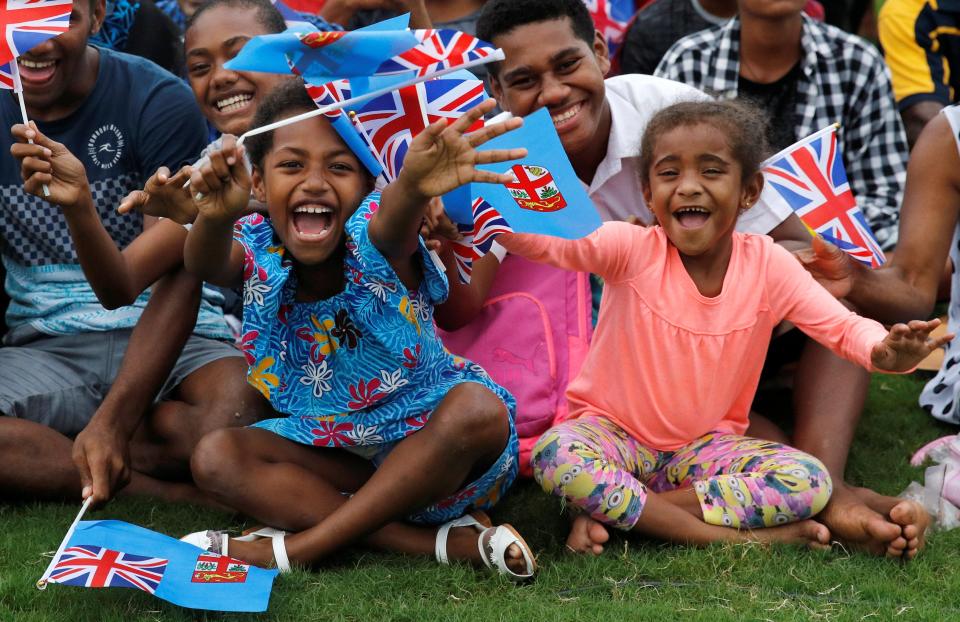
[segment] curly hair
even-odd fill
[[[644,187],[649,187],[649,174],[657,140],[665,133],[677,128],[703,124],[712,126],[724,133],[734,157],[740,164],[744,182],[760,171],[760,165],[769,153],[767,138],[768,122],[765,112],[754,105],[740,100],[725,101],[681,102],[662,109],[656,113],[648,123],[641,139],[640,154],[640,178]]]
[[[251,127],[257,128],[285,118],[291,117],[301,113],[317,109],[316,105],[307,92],[303,81],[300,77],[282,81],[269,92],[260,102],[254,115]],[[245,140],[245,148],[252,164],[256,167],[262,169],[263,161],[266,155],[273,147],[273,131],[269,131],[252,136]]]

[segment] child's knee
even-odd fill
[[[559,427],[550,430],[539,439],[532,452],[532,462],[534,477],[544,491],[571,500],[588,497],[596,486],[590,466],[599,456],[584,445],[579,439],[568,436]]]
[[[244,472],[242,465],[246,453],[242,439],[238,433],[244,431],[239,429],[219,429],[204,435],[197,444],[191,456],[191,472],[194,480],[198,487],[205,490],[216,490],[221,488],[238,475]]]
[[[797,511],[797,518],[809,518],[821,512],[829,501],[832,491],[832,480],[827,468],[819,459],[807,454],[803,454],[797,460],[778,469],[775,478],[781,486],[786,488],[785,492],[794,494],[802,499],[807,506],[806,511]]]
[[[466,442],[475,447],[496,445],[500,449],[506,444],[510,433],[510,423],[508,411],[503,401],[493,392],[481,384],[470,382],[456,386],[432,416],[429,424],[434,432],[449,437],[452,447]]]

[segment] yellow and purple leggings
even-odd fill
[[[738,528],[759,528],[779,525],[812,517],[826,506],[832,491],[832,482],[825,466],[815,457],[785,445],[726,433],[708,434],[675,451],[656,451],[643,446],[611,421],[600,417],[583,416],[562,423],[545,432],[533,450],[532,463],[535,478],[547,492],[559,496],[604,524],[624,530],[631,530],[643,512],[648,489],[657,493],[682,488],[693,488],[699,500],[705,523]]]

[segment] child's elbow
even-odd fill
[[[136,300],[139,293],[135,293],[131,291],[112,290],[97,292],[97,296],[100,303],[106,310],[115,310],[133,304]]]

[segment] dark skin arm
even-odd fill
[[[195,325],[200,299],[201,283],[182,268],[161,279],[154,288],[150,301],[133,331],[119,371],[107,396],[89,423],[74,441],[72,458],[79,471],[83,487],[82,498],[92,497],[95,506],[106,502],[130,480],[129,442],[171,371]]]
[[[901,115],[905,128],[909,147],[912,149],[916,143],[925,126],[933,119],[937,116],[944,106],[941,103],[933,101],[921,101],[902,111]]]
[[[494,100],[488,100],[469,111],[448,127],[443,121],[432,124],[415,138],[408,151],[399,177],[383,190],[380,209],[373,216],[368,227],[370,240],[391,264],[406,286],[415,287],[419,282],[419,267],[415,257],[420,228],[431,198],[440,196],[464,184],[472,182],[495,183],[507,183],[513,178],[507,174],[498,174],[476,168],[477,165],[518,159],[526,155],[526,149],[495,150],[479,151],[475,149],[488,140],[522,125],[522,120],[517,118],[490,125],[464,136],[466,130],[494,106]]]
[[[20,124],[13,127],[12,134],[16,141],[11,147],[11,152],[20,162],[25,191],[61,207],[84,274],[102,305],[110,310],[131,304],[150,284],[182,263],[182,250],[187,231],[176,223],[162,221],[142,234],[122,252],[102,224],[92,197],[83,165],[65,146],[46,137],[35,128]],[[49,187],[49,197],[42,190],[43,186]],[[31,138],[36,144],[27,143]]]
[[[939,116],[928,124],[919,138],[910,158],[903,204],[900,212],[899,241],[894,257],[881,268],[871,270],[830,245],[817,243],[811,253],[797,255],[817,279],[850,291],[845,296],[862,313],[887,324],[930,315],[935,303],[939,280],[948,255],[951,241],[960,213],[960,159],[955,140],[945,117]]]

